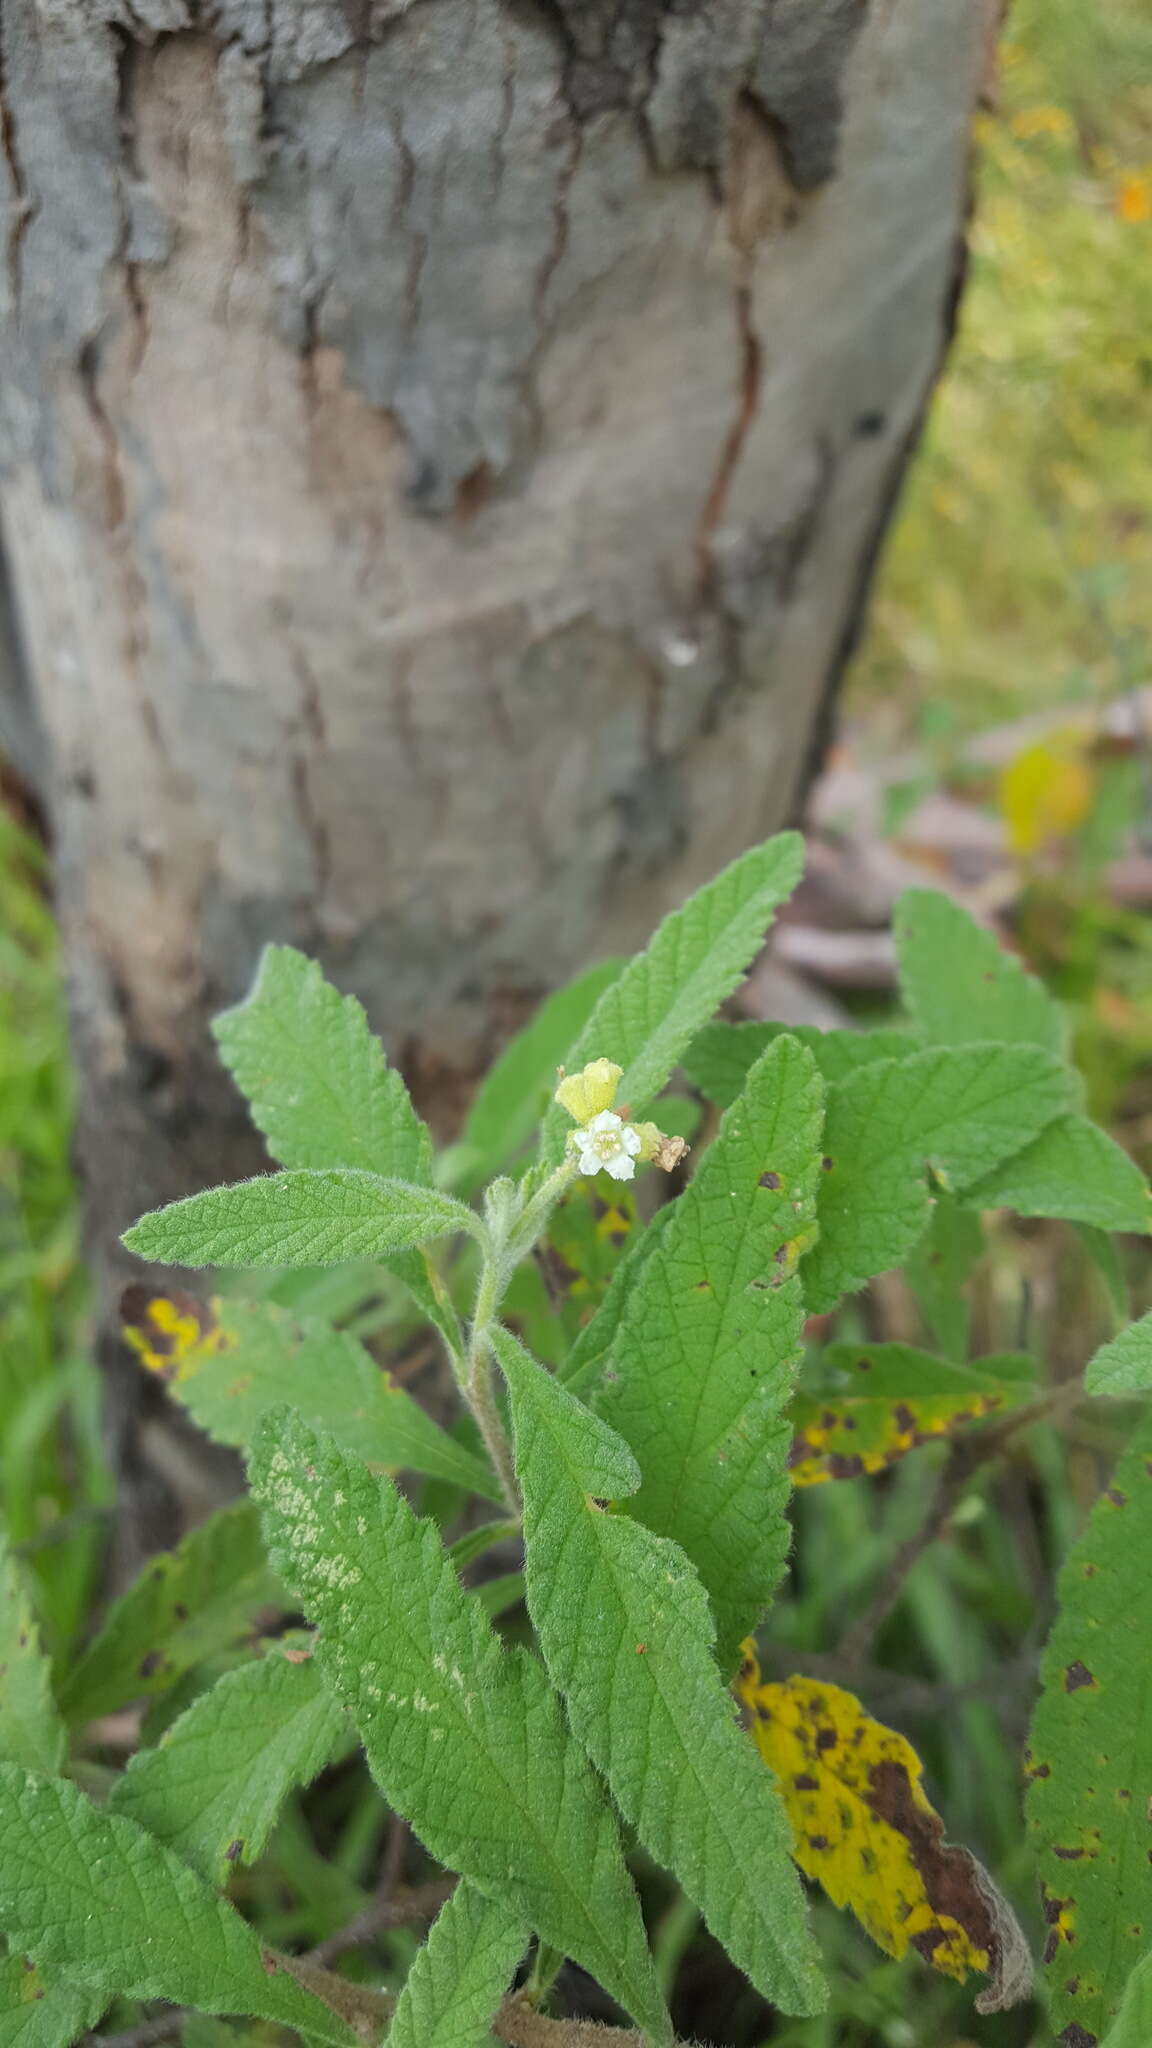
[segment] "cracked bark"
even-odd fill
[[[81,1089],[79,1140],[93,1250],[107,1301],[124,1276],[115,1236],[139,1209],[258,1163],[242,1112],[211,1058],[206,1019],[244,989],[264,939],[298,942],[364,998],[386,1042],[441,1113],[530,999],[593,955],[631,943],[692,886],[794,811],[819,711],[829,703],[882,525],[946,339],[966,198],[968,122],[982,67],[983,20],[945,0],[413,0],[3,0],[0,41],[0,489],[26,676],[5,693],[12,731],[32,703],[43,734]],[[146,1462],[181,1456],[114,1371],[112,1417],[131,1492]]]

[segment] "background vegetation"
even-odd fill
[[[1017,0],[993,104],[980,118],[980,172],[971,279],[956,349],[888,552],[870,633],[846,698],[851,742],[863,759],[906,758],[906,792],[946,787],[1006,812],[1025,866],[1018,927],[1025,951],[1073,1008],[1094,1104],[1147,1166],[1152,1162],[1152,946],[1145,917],[1113,901],[1103,882],[1107,863],[1147,804],[1147,754],[1100,744],[1101,705],[1152,680],[1152,474],[1146,456],[1152,386],[1152,18],[1142,0]],[[52,926],[37,843],[10,809],[0,811],[0,1488],[10,1538],[39,1580],[53,1649],[82,1633],[98,1577],[110,1497],[98,1450],[97,1391],[83,1345],[84,1290],[68,1164],[69,1078]],[[970,1484],[947,1539],[925,1550],[870,1640],[856,1643],[860,1688],[871,1706],[918,1742],[949,1831],[982,1854],[1025,1915],[1036,1892],[1020,1827],[1019,1755],[1032,1689],[1032,1660],[1050,1617],[1052,1573],[1082,1518],[1117,1443],[1097,1421],[1090,1432],[1037,1427],[1021,1435],[1012,1460]],[[884,1480],[811,1488],[797,1496],[805,1567],[776,1612],[780,1662],[841,1640],[901,1540],[921,1524],[941,1460],[926,1450]],[[774,2048],[1018,2047],[1046,2038],[1037,2011],[975,2020],[968,1995],[922,1970],[881,1959],[848,1917],[817,1907],[837,2002],[824,2019],[776,2024]],[[1135,1312],[1149,1301],[1148,1255],[1134,1244],[1129,1272],[1105,1276],[1070,1229],[1018,1224],[982,1262],[973,1303],[980,1349],[1038,1344],[1056,1377],[1074,1371],[1111,1326],[1110,1288],[1131,1287]],[[336,1773],[290,1810],[245,1899],[271,1941],[318,1943],[356,1909],[379,1857],[379,1806],[358,1775]],[[680,2025],[764,2040],[764,2017],[680,1906],[660,1930],[661,1968],[682,1983]],[[971,755],[972,735],[1033,712],[1067,711],[1047,740],[1039,799],[1066,807],[1063,833],[1021,832],[1019,791]],[[915,1307],[883,1293],[843,1316],[844,1334],[906,1334]],[[415,1935],[397,1932],[395,1962],[402,1971]]]

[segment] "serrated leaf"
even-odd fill
[[[357,2036],[294,1979],[282,1959],[275,1959],[231,1906],[164,1847],[127,1819],[97,1811],[71,1782],[31,1778],[12,1765],[0,1765],[0,1921],[13,1941],[49,1974],[57,1970],[97,1993],[191,2004],[210,2013],[249,2013],[302,2031],[337,2048],[347,2048]]]
[[[1152,1414],[1146,1413],[1058,1578],[1058,1613],[1041,1664],[1042,1689],[1029,1735],[1027,1819],[1042,1885],[1048,1939],[1044,1956],[1054,2029],[1067,2043],[1100,2040],[1119,2008],[1129,1972],[1142,1955],[1152,1929],[1152,1862],[1149,1858],[1148,1800],[1152,1781],[1152,1719],[1149,1715],[1147,1643],[1152,1632]]]
[[[66,1746],[65,1732],[52,1695],[50,1664],[42,1649],[37,1624],[27,1584],[5,1538],[0,1533],[0,1759],[50,1776],[60,1770]]]
[[[462,1880],[442,1909],[411,1966],[387,2038],[387,2048],[479,2048],[491,2038],[489,2027],[530,1938],[530,1929],[514,1912]]]
[[[801,835],[788,831],[743,855],[663,922],[643,953],[634,958],[600,1000],[564,1062],[572,1073],[599,1056],[613,1059],[625,1069],[617,1096],[637,1114],[659,1093],[692,1038],[740,981],[760,947],[777,906],[793,891],[802,871],[804,850]],[[565,1111],[553,1103],[542,1129],[542,1157],[553,1163],[562,1159],[571,1125]]]
[[[192,1531],[174,1550],[153,1557],[130,1587],[113,1603],[99,1632],[64,1681],[59,1695],[65,1717],[73,1724],[112,1711],[132,1700],[155,1697],[195,1664],[250,1631],[261,1611],[284,1604],[282,1590],[264,1555],[257,1509],[251,1501],[241,1501],[219,1512]]]
[[[924,1170],[930,1165],[945,1185],[962,1192],[1029,1141],[1068,1106],[1072,1083],[1062,1064],[1036,1047],[987,1044],[932,1048],[903,1059],[866,1066],[829,1090],[824,1142],[826,1168],[818,1206],[820,1236],[802,1271],[809,1311],[828,1311],[843,1294],[901,1262],[923,1233],[931,1215]]]
[[[362,1006],[355,997],[342,995],[326,980],[318,964],[289,946],[269,945],[263,951],[253,989],[244,1002],[215,1018],[212,1029],[223,1059],[248,1100],[254,1120],[275,1159],[285,1168],[357,1168],[406,1183],[425,1184],[431,1179],[432,1149],[428,1131],[414,1110],[400,1074],[388,1067],[381,1044],[370,1029]]]
[[[965,1203],[974,1208],[1007,1207],[1024,1216],[1043,1216],[1078,1221],[1104,1230],[1148,1233],[1152,1228],[1152,1193],[1132,1158],[1103,1130],[1078,1113],[1057,1118],[1034,1141],[965,1190]]]
[[[704,1582],[714,1611],[721,1668],[733,1668],[742,1639],[765,1612],[787,1555],[790,1430],[785,1416],[800,1361],[805,1310],[796,1268],[814,1233],[821,1155],[824,1092],[812,1056],[790,1036],[775,1040],[757,1063],[685,1192],[674,1202],[670,1219],[627,1299],[596,1406],[629,1444],[645,1477],[627,1512],[681,1545]]]
[[[271,1408],[285,1403],[370,1463],[434,1476],[484,1497],[503,1501],[498,1484],[487,1465],[453,1440],[371,1357],[355,1339],[316,1320],[299,1319],[269,1302],[245,1304],[229,1298],[206,1304],[179,1289],[157,1294],[136,1285],[126,1292],[121,1309],[125,1335],[148,1369],[160,1374],[197,1423],[218,1442],[246,1449],[251,1444],[261,1417]]]
[[[791,2012],[822,2010],[823,1988],[801,1893],[788,1859],[788,1833],[781,1807],[741,1735],[712,1652],[713,1624],[704,1588],[680,1547],[623,1514],[605,1512],[603,1504],[633,1492],[641,1475],[626,1443],[538,1366],[508,1332],[498,1330],[493,1339],[510,1392],[517,1470],[524,1496],[528,1604],[549,1672],[566,1696],[571,1724],[649,1852],[674,1873],[719,1940],[764,1996]]]
[[[522,1651],[506,1652],[491,1632],[475,1599],[464,1593],[433,1524],[418,1518],[388,1479],[374,1479],[364,1464],[286,1414],[265,1420],[251,1465],[252,1485],[265,1507],[271,1551],[320,1634],[315,1653],[328,1680],[360,1730],[370,1766],[392,1808],[406,1816],[434,1856],[536,1928],[544,1940],[579,1961],[641,2022],[663,2039],[668,2028],[611,1810],[565,1726],[541,1667]]]
[[[0,1958],[0,2048],[68,2048],[99,2019],[108,2002],[107,1994],[59,1975],[49,1978],[22,1956],[10,1954]]]
[[[900,1343],[832,1345],[823,1356],[821,1388],[812,1392],[803,1387],[792,1403],[792,1480],[797,1486],[881,1472],[919,1446],[949,1436],[965,1424],[1025,1404],[1035,1393],[1035,1363],[1023,1354],[990,1356],[962,1367]]]
[[[970,1306],[963,1287],[986,1249],[980,1218],[961,1205],[957,1197],[938,1185],[933,1191],[932,1213],[925,1233],[903,1261],[904,1274],[931,1335],[945,1353],[956,1360],[966,1358],[969,1346]]]
[[[897,903],[894,928],[902,992],[915,1023],[927,1042],[937,1045],[961,1045],[979,1041],[1038,1046],[1059,1058],[1066,1053],[1068,1036],[1065,1015],[1041,982],[950,897],[936,891],[911,889]]]
[[[693,1085],[721,1109],[730,1107],[740,1095],[751,1069],[769,1045],[785,1034],[795,1039],[809,1050],[824,1081],[829,1084],[841,1081],[858,1068],[881,1059],[902,1058],[920,1049],[920,1041],[910,1033],[893,1027],[866,1032],[758,1022],[720,1023],[707,1024],[684,1054],[681,1064]]]
[[[222,1677],[172,1724],[157,1748],[138,1750],[113,1788],[109,1809],[126,1815],[167,1846],[211,1884],[222,1887],[232,1867],[253,1863],[260,1855],[290,1789],[309,1784],[330,1761],[348,1726],[343,1710],[331,1698],[310,1655],[270,1648],[265,1656]]]
[[[779,1783],[793,1833],[795,1858],[805,1875],[820,1883],[837,1906],[850,1908],[882,1951],[898,1959],[911,1947],[943,1974],[963,1982],[972,1971],[990,1974],[994,1981],[976,2002],[979,2012],[1001,2011],[1028,1996],[1032,1983],[1031,1957],[1013,1913],[969,1850],[945,1842],[943,1824],[923,1793],[921,1761],[905,1738],[872,1718],[854,1695],[834,1685],[802,1677],[764,1684],[750,1644],[737,1691],[749,1714],[753,1741]]]
[[[454,1199],[430,1189],[360,1171],[334,1169],[287,1171],[205,1191],[144,1215],[121,1239],[127,1249],[143,1258],[189,1266],[241,1267],[330,1265],[358,1259],[381,1260],[441,1236],[480,1229],[478,1216]]]
[[[601,996],[618,978],[626,962],[616,958],[596,964],[543,1001],[529,1023],[513,1038],[483,1080],[470,1109],[461,1140],[461,1175],[471,1184],[477,1174],[494,1174],[525,1144],[547,1110],[556,1084],[556,1071],[573,1041],[579,1036]]]
[[[1085,1383],[1087,1392],[1097,1395],[1126,1395],[1152,1389],[1152,1311],[1096,1351],[1086,1370]]]

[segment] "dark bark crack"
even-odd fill
[[[22,244],[37,210],[27,190],[27,183],[19,150],[17,125],[10,95],[8,91],[2,15],[0,15],[0,151],[8,170],[12,193],[7,241],[7,265],[14,315],[19,318],[23,281]]]

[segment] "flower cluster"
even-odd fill
[[[653,1123],[632,1124],[626,1120],[627,1111],[617,1112],[613,1106],[623,1070],[611,1060],[604,1058],[588,1063],[579,1074],[561,1077],[554,1098],[572,1116],[577,1127],[569,1134],[569,1145],[577,1156],[580,1172],[589,1176],[605,1170],[615,1179],[623,1181],[633,1178],[638,1160],[670,1172],[689,1149],[683,1139],[667,1136]]]

